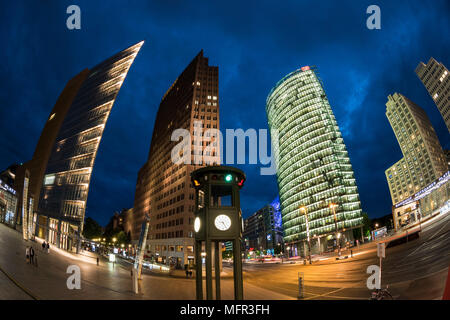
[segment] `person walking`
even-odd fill
[[[34,253],[35,255],[33,247],[31,245],[30,250],[30,254],[29,252],[30,256],[30,263],[34,265]]]
[[[48,243],[47,241],[46,245],[47,253],[51,252],[50,251],[49,241]]]
[[[29,257],[30,253],[28,245],[26,248],[26,262],[29,263]]]
[[[46,243],[45,240],[42,244],[42,247],[44,253],[46,248]]]

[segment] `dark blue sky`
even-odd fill
[[[154,1],[154,5],[141,1],[68,1],[54,0],[50,1],[2,1],[0,5],[0,36],[2,40],[0,74],[0,170],[15,162],[25,162],[31,158],[41,131],[57,98],[67,81],[86,67],[92,67],[117,52],[141,40],[146,42],[131,68],[112,111],[101,142],[93,174],[88,201],[87,214],[105,225],[114,211],[133,206],[137,172],[147,159],[155,116],[161,97],[182,70],[202,48],[212,65],[219,65],[219,85],[221,128],[267,128],[265,102],[270,89],[286,74],[305,65],[317,65],[333,110],[343,134],[355,173],[364,211],[375,217],[390,213],[391,202],[384,170],[401,158],[402,154],[385,115],[387,94],[401,92],[426,110],[444,148],[450,148],[449,134],[436,107],[414,72],[419,61],[427,62],[431,55],[448,67],[450,63],[450,3],[446,1],[346,1],[256,1],[235,2],[227,1]],[[277,194],[276,176],[259,176],[259,165],[241,166],[247,174],[247,181],[242,193],[242,209],[246,216],[273,200]],[[66,7],[75,3],[81,7],[81,30],[71,31],[66,28]],[[381,7],[381,30],[367,30],[365,9],[373,3]]]

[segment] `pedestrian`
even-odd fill
[[[26,248],[26,262],[29,263],[29,255],[30,253],[28,245]]]
[[[48,243],[47,241],[46,245],[47,253],[51,252],[50,251],[49,241]]]
[[[98,255],[96,261],[97,259],[97,266],[99,266],[99,258]]]
[[[192,278],[193,272],[194,271],[189,271],[189,277]]]
[[[30,255],[30,263],[34,265],[34,250],[32,246],[31,245],[29,253]]]
[[[45,252],[46,247],[46,243],[47,242],[43,241],[42,246],[43,252]]]
[[[190,277],[189,276],[189,270],[186,268],[185,270],[186,278]]]

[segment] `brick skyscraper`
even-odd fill
[[[218,67],[208,65],[208,58],[203,57],[203,49],[179,76],[162,98],[155,122],[148,160],[139,171],[137,180],[134,207],[134,221],[132,237],[134,241],[138,240],[142,224],[147,214],[150,218],[150,224],[147,246],[145,254],[162,263],[172,263],[181,266],[188,263],[193,263],[193,254],[194,191],[190,181],[190,173],[197,168],[207,165],[220,164],[220,141],[211,142],[209,151],[203,150],[209,143],[204,141],[194,146],[194,136],[200,139],[213,140],[206,134],[202,134],[209,129],[219,129],[218,71]],[[192,148],[190,159],[192,164],[174,164],[171,157],[172,150],[180,142],[170,140],[175,129],[187,129],[193,139],[189,144]],[[194,165],[194,155],[203,156],[198,165]],[[196,121],[201,122],[200,127],[194,125]]]

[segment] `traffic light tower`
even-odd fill
[[[243,171],[229,166],[211,166],[198,169],[191,174],[192,183],[195,189],[195,219],[194,223],[195,237],[196,283],[196,300],[203,300],[203,290],[202,259],[201,254],[203,242],[205,242],[206,288],[206,300],[213,300],[212,279],[212,247],[214,247],[215,255],[215,286],[216,292],[215,299],[220,301],[220,263],[219,259],[221,242],[231,241],[233,245],[233,261],[234,295],[236,300],[243,300],[243,288],[241,246],[243,223],[240,207],[240,198],[239,193],[246,179]]]

